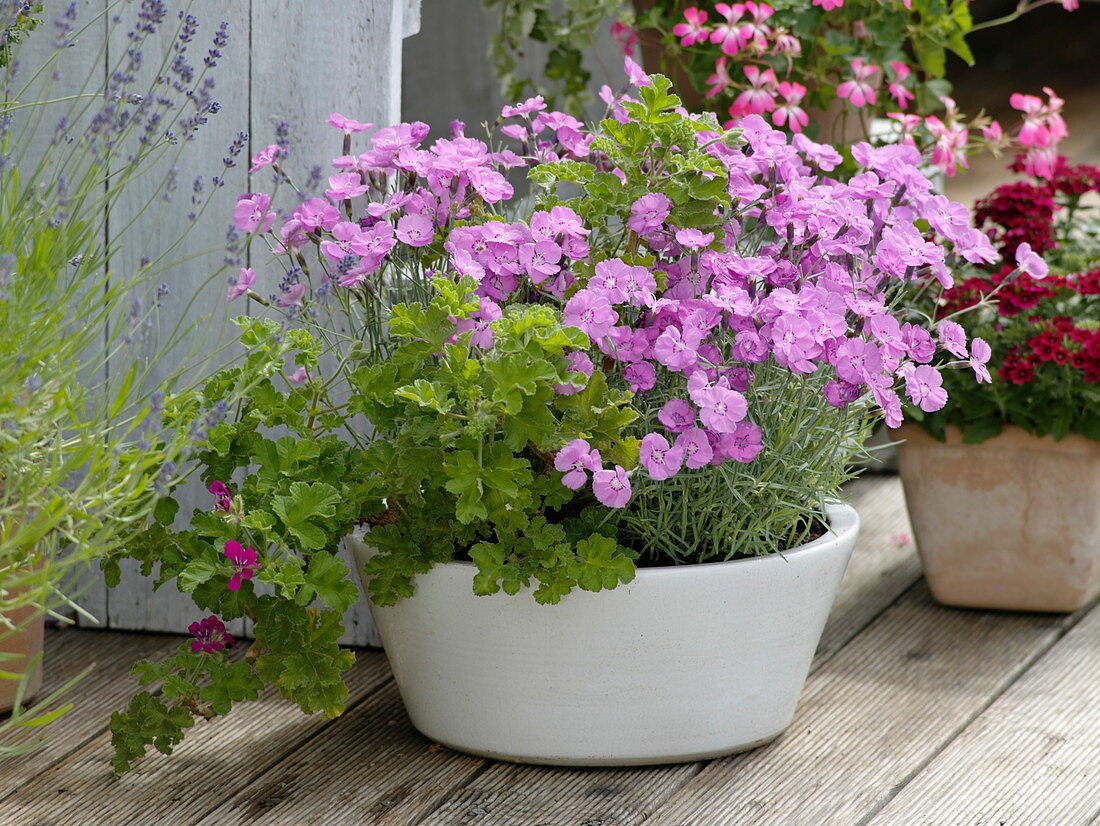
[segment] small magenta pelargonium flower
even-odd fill
[[[215,509],[223,511],[228,513],[231,509],[232,501],[231,493],[224,483],[217,479],[208,486],[208,491],[215,496]]]
[[[202,620],[192,623],[188,628],[189,633],[195,638],[190,641],[190,648],[193,653],[216,653],[236,644],[234,637],[229,633],[221,620],[214,616],[208,616]]]
[[[232,565],[234,570],[226,586],[231,591],[239,590],[243,581],[251,580],[255,572],[261,568],[256,551],[250,547],[245,547],[239,542],[235,540],[228,540],[225,544],[223,553]]]

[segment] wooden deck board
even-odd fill
[[[318,826],[343,826],[347,824],[377,824],[381,826],[398,826],[415,821],[425,809],[430,809],[464,781],[483,768],[485,761],[435,746],[414,730],[402,707],[395,685],[390,682],[384,689],[353,708],[294,753],[239,790],[199,822],[203,826],[228,826],[258,822]]]
[[[70,826],[82,823],[172,826],[199,818],[225,798],[225,782],[239,789],[332,722],[306,715],[268,690],[260,701],[243,704],[230,715],[210,722],[199,721],[171,757],[154,752],[136,764],[132,772],[117,780],[112,777],[110,733],[104,730],[113,709],[121,707],[136,688],[136,681],[115,680],[112,685],[126,685],[121,699],[112,698],[95,735],[78,751],[40,773],[3,801],[3,808],[28,819],[14,822],[48,826]],[[360,699],[390,680],[389,668],[381,652],[366,652],[347,675],[352,701]],[[103,698],[81,699],[102,709]]]
[[[43,670],[43,682],[39,697],[45,697],[90,665],[93,670],[58,703],[73,702],[73,708],[45,733],[45,746],[34,753],[9,761],[0,761],[0,814],[7,795],[84,745],[107,726],[111,714],[127,702],[137,682],[129,677],[131,666],[141,658],[157,658],[173,654],[180,643],[180,637],[157,634],[127,633],[109,633],[72,628],[47,631],[47,646]]]
[[[908,517],[905,510],[900,477],[868,475],[846,485],[846,498],[860,515],[861,525],[859,539],[824,631],[814,659],[815,667],[829,658],[920,578],[920,564],[912,541]]]
[[[871,822],[869,826],[890,826],[902,822],[995,826],[999,824],[1056,824],[1060,826],[1086,826],[1100,816],[1100,610],[1093,610],[955,740]]]
[[[1041,653],[1056,642],[1069,620],[1045,615],[1002,615],[947,609],[935,605],[923,584],[914,588],[809,678],[792,726],[777,742],[752,752],[712,762],[645,822],[650,826],[677,826],[700,823],[733,824],[856,824],[888,800],[897,786],[904,783],[965,727]]]
[[[52,729],[48,749],[22,761],[0,762],[0,826],[228,826],[232,824],[432,826],[736,826],[955,824],[970,826],[1100,826],[1100,607],[1069,617],[966,611],[937,606],[920,582],[913,545],[898,540],[908,529],[896,478],[868,476],[849,491],[863,519],[863,532],[818,652],[794,722],[786,734],[769,746],[723,760],[652,768],[574,769],[521,766],[465,756],[434,745],[411,728],[381,652],[363,651],[351,675],[352,701],[345,715],[335,721],[307,718],[270,692],[259,703],[243,704],[229,716],[194,728],[173,756],[151,755],[120,781],[110,777],[107,720],[135,688],[128,666],[141,656],[160,656],[179,644],[180,637],[64,630],[49,634],[46,681],[55,684],[93,659],[100,665],[82,686],[76,710]]]

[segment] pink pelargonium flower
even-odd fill
[[[731,5],[724,3],[715,3],[715,10],[723,19],[710,34],[711,43],[719,44],[722,52],[731,56],[736,55],[743,46],[741,35],[741,27],[739,23],[744,15],[745,7],[743,3],[735,3]]]
[[[710,38],[710,32],[704,25],[708,18],[708,12],[699,10],[695,7],[690,7],[684,10],[684,17],[686,22],[678,24],[673,27],[673,34],[681,39],[681,46],[686,47],[706,41]]]
[[[243,581],[252,579],[254,572],[261,567],[254,549],[245,547],[235,540],[227,540],[223,554],[232,564],[234,571],[227,584],[228,589],[234,591],[239,590]]]
[[[190,644],[192,653],[215,653],[222,650],[227,646],[235,646],[235,639],[227,630],[224,624],[216,616],[210,616],[189,625],[188,631],[194,638]]]
[[[300,386],[311,380],[311,376],[307,369],[303,366],[299,366],[291,373],[286,375],[286,379],[291,385]]]
[[[924,412],[933,412],[942,408],[947,403],[947,392],[942,386],[942,377],[937,369],[929,365],[918,365],[905,375],[906,391],[913,403],[918,405]]]
[[[931,163],[945,172],[946,177],[952,177],[957,173],[958,167],[969,168],[966,158],[966,148],[969,136],[969,132],[964,125],[945,123],[935,116],[925,117],[925,125],[935,140],[931,156]]]
[[[651,84],[648,76],[642,68],[629,56],[624,56],[624,71],[627,76],[630,85],[638,88],[645,87],[649,87]]]
[[[279,158],[286,154],[284,149],[276,144],[267,146],[251,158],[251,166],[248,172],[255,172],[262,168],[271,165]]]
[[[630,216],[627,221],[628,228],[639,235],[646,235],[663,226],[671,211],[672,204],[668,197],[660,193],[650,193],[639,198],[632,204]]]
[[[271,197],[262,193],[247,193],[239,197],[233,215],[234,224],[237,230],[246,234],[267,232],[273,226],[276,216],[275,212],[268,210],[271,204]]]
[[[735,117],[750,113],[755,114],[761,114],[772,111],[776,108],[775,97],[777,90],[777,79],[773,70],[769,68],[761,71],[759,67],[750,64],[744,68],[744,72],[749,82],[749,87],[737,97],[731,109],[731,114],[737,113]]]
[[[880,79],[875,76],[882,71],[878,66],[863,63],[862,59],[857,58],[850,63],[854,76],[852,80],[845,81],[838,85],[836,89],[837,96],[848,100],[853,106],[860,107],[868,104],[873,105],[877,102],[876,88]]]
[[[911,69],[907,64],[901,61],[892,60],[888,63],[894,78],[888,86],[888,91],[895,99],[902,110],[906,109],[909,101],[915,99],[915,94],[904,85],[904,81],[911,75]]]
[[[564,474],[561,481],[568,488],[576,490],[584,486],[588,479],[587,471],[598,472],[602,467],[602,461],[598,450],[593,449],[586,440],[578,438],[568,443],[555,455],[554,462],[555,469]]]
[[[727,91],[735,85],[728,72],[727,66],[728,58],[723,56],[716,60],[714,74],[707,77],[705,81],[709,88],[705,94],[705,98],[709,99]]]
[[[779,96],[783,98],[784,102],[776,107],[772,115],[772,120],[775,125],[781,127],[785,125],[793,132],[798,133],[809,123],[808,114],[802,109],[800,105],[807,91],[806,87],[796,82],[781,81],[778,85],[777,89]]]
[[[345,135],[365,131],[373,128],[373,124],[360,122],[338,113],[333,113],[326,119],[325,123],[343,131]]]
[[[1034,252],[1029,243],[1023,242],[1017,247],[1015,256],[1018,267],[1022,272],[1037,280],[1045,278],[1049,272],[1048,266],[1041,256]]]
[[[639,461],[653,480],[660,481],[667,479],[679,472],[683,464],[684,455],[682,449],[670,445],[665,437],[656,433],[650,433],[642,438],[639,447]]]
[[[842,7],[844,3],[844,0],[813,0],[812,5],[821,7],[825,11],[831,11]]]
[[[614,21],[610,28],[610,32],[612,39],[620,45],[623,54],[627,56],[633,56],[634,52],[634,47],[638,41],[638,35],[633,29],[620,21]]]
[[[208,486],[208,491],[215,496],[215,509],[227,512],[231,511],[231,497],[230,492],[223,482],[216,480]]]
[[[632,491],[628,473],[621,466],[616,465],[613,470],[601,469],[593,471],[593,491],[598,501],[607,507],[614,508],[622,508],[629,502]]]
[[[257,275],[252,268],[240,268],[235,282],[229,286],[227,294],[227,301],[232,301],[248,293],[249,289],[256,283]]]
[[[608,335],[619,318],[618,313],[614,310],[606,297],[587,289],[581,289],[570,298],[564,307],[563,319],[566,325],[579,328],[595,341]]]

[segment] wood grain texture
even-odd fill
[[[414,730],[403,709],[395,686],[391,683],[350,710],[318,736],[228,798],[194,826],[227,826],[257,823],[338,826],[361,823],[376,826],[401,826],[419,822],[421,817],[482,768],[485,761],[435,746]]]
[[[792,725],[779,740],[759,750],[713,762],[646,821],[647,826],[678,826],[701,823],[772,824],[854,824],[875,811],[964,728],[1058,638],[1069,621],[1064,617],[995,614],[963,611],[938,607],[922,584],[915,587],[810,677]]]
[[[1100,816],[1100,610],[1094,610],[1039,660],[888,804],[868,826],[889,826],[903,822],[936,824],[940,826],[999,826],[1003,824],[1056,824],[1060,826],[1086,826]]]
[[[159,658],[172,655],[180,644],[180,638],[146,634],[109,634],[81,629],[48,630],[46,637],[43,687],[38,697],[43,698],[91,665],[92,671],[62,698],[59,704],[73,703],[73,708],[43,731],[45,746],[28,756],[0,761],[0,801],[24,786],[34,777],[46,771],[105,730],[112,712],[123,707],[137,688],[137,681],[129,676],[132,665],[142,658]],[[0,802],[0,823],[6,823],[3,818],[4,804]]]
[[[121,245],[112,263],[112,270],[129,279],[143,260],[165,257],[166,267],[149,275],[152,284],[166,283],[170,291],[159,309],[157,330],[138,339],[150,362],[146,388],[156,387],[183,365],[199,364],[233,338],[224,299],[226,271],[223,265],[225,235],[237,194],[246,188],[247,158],[239,157],[235,168],[225,169],[221,161],[237,132],[248,130],[248,86],[240,80],[246,76],[249,58],[250,0],[198,0],[189,6],[200,26],[185,55],[198,72],[218,24],[228,22],[229,41],[216,68],[209,73],[215,78],[214,96],[222,109],[197,131],[194,139],[173,148],[149,173],[131,182],[112,212],[109,225],[110,242]],[[113,628],[183,632],[198,617],[190,597],[179,593],[171,583],[155,592],[134,563],[124,561],[122,583],[108,593],[107,622]],[[144,48],[146,59],[139,85],[152,82],[161,70],[161,57],[171,53],[178,23],[173,10]],[[177,527],[184,527],[194,508],[210,509],[212,499],[197,480],[186,483],[175,495],[180,505]],[[113,65],[128,46],[127,35],[137,8],[128,5],[118,10],[124,18],[108,43],[108,60]],[[168,201],[162,185],[164,177],[173,166],[178,172],[179,185]],[[173,347],[167,347],[177,326],[188,333]],[[241,634],[245,628],[239,620],[227,625],[232,633]],[[183,231],[187,233],[183,245],[165,254]],[[181,118],[193,115],[193,108],[187,103],[177,111]],[[189,375],[214,368],[222,359],[217,358]],[[224,177],[226,185],[218,190],[212,183],[215,176]]]
[[[579,769],[536,767],[491,762],[485,771],[453,793],[439,809],[428,812],[417,822],[417,826],[541,826],[608,826],[640,822],[660,804],[702,770],[704,763],[694,763],[636,769]]]
[[[920,578],[920,562],[913,544],[900,481],[896,476],[866,475],[845,485],[844,497],[856,510],[860,517],[860,535],[814,658],[815,667],[829,658]]]
[[[145,826],[192,823],[225,798],[224,780],[231,779],[235,789],[246,786],[280,760],[334,725],[321,717],[304,715],[269,689],[258,702],[241,704],[231,714],[208,723],[198,722],[172,756],[151,753],[120,779],[113,779],[109,762],[112,754],[109,733],[100,733],[75,752],[27,782],[2,802],[0,817],[16,815],[15,823],[42,826],[74,826],[78,824]],[[363,653],[347,676],[352,704],[375,691],[389,680],[389,670],[381,653]],[[329,774],[340,762],[336,761],[328,765]],[[132,644],[128,656],[136,659]],[[112,698],[113,705],[122,703]]]

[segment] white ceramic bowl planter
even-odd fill
[[[416,578],[416,595],[391,607],[371,609],[411,721],[427,737],[467,753],[521,762],[575,765],[637,765],[694,760],[745,750],[774,738],[790,723],[816,647],[858,534],[859,519],[850,505],[829,506],[831,533],[783,555],[695,565],[639,569],[633,582],[599,594],[574,590],[555,605],[538,605],[527,590],[515,595],[474,596],[472,563],[447,562]],[[361,569],[372,550],[360,540],[348,539]]]

